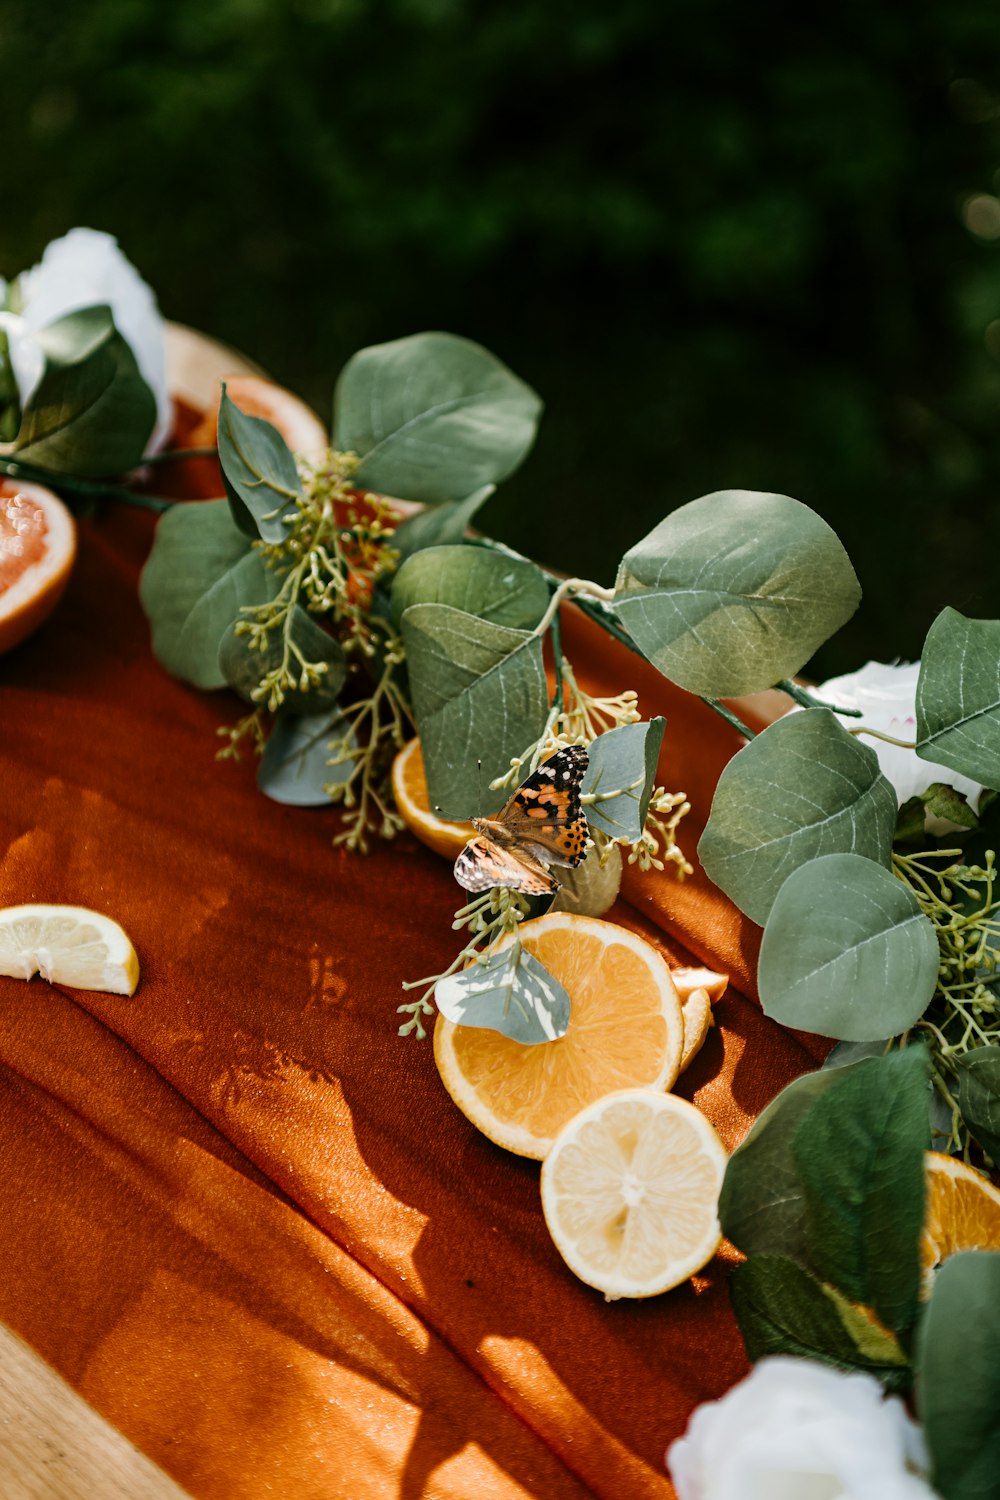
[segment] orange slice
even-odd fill
[[[243,413],[268,420],[279,431],[292,451],[314,459],[322,457],[328,448],[329,440],[325,427],[316,414],[296,394],[262,377],[251,375],[233,375],[224,378],[228,396]],[[216,390],[214,402],[202,421],[189,435],[186,441],[189,447],[210,447],[216,444],[220,385]]]
[[[922,1295],[926,1300],[932,1289],[934,1274],[945,1259],[959,1251],[1000,1251],[1000,1191],[984,1176],[960,1160],[939,1152],[928,1152],[925,1157],[927,1194],[924,1225],[920,1243],[922,1274]]]
[[[610,1094],[583,1110],[563,1128],[543,1164],[541,1178],[542,1211],[557,1248],[572,1271],[586,1283],[604,1292],[607,1299],[650,1297],[672,1288],[703,1267],[715,1252],[722,1237],[716,1209],[728,1156],[713,1126],[696,1107],[674,1096],[639,1089]]]
[[[392,786],[397,808],[409,830],[428,847],[447,858],[454,860],[475,831],[469,822],[450,822],[439,817],[430,810],[425,771],[419,739],[414,737],[396,754],[392,769]]]
[[[640,937],[609,922],[574,914],[552,912],[521,925],[520,941],[564,987],[572,1000],[569,1029],[559,1040],[531,1046],[521,1045],[491,1030],[457,1025],[438,1015],[434,1035],[435,1058],[444,1085],[461,1111],[494,1142],[520,1155],[543,1160],[560,1130],[584,1107],[623,1087],[668,1090],[677,1076],[683,1045],[681,1005],[667,965],[658,952]]]
[[[61,500],[49,490],[30,483],[0,480],[0,653],[9,651],[37,629],[52,612],[67,584],[76,554],[76,533],[73,518]]]
[[[138,982],[139,968],[136,952],[123,929],[109,917],[86,908],[63,905],[37,903],[0,909],[0,974],[29,980],[36,972],[47,981],[81,989],[132,995]]]

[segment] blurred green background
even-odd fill
[[[242,348],[327,415],[336,373],[353,349],[429,327],[479,339],[538,389],[548,406],[538,447],[482,515],[485,529],[555,566],[611,582],[620,553],[673,507],[718,488],[785,491],[819,510],[842,535],[866,590],[861,612],[813,664],[822,675],[876,657],[913,656],[941,605],[995,617],[1000,508],[1000,21],[994,0],[846,0],[812,20],[799,3],[753,7],[730,0],[585,0],[494,4],[441,0],[0,0],[5,199],[0,275],[34,263],[47,241],[77,223],[111,230],[158,293],[164,312]]]

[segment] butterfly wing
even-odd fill
[[[469,841],[454,863],[454,872],[457,882],[471,892],[485,891],[495,887],[505,887],[519,890],[527,894],[550,894],[558,889],[558,881],[527,851],[514,848],[503,848],[485,836],[477,836]]]
[[[585,747],[573,745],[562,749],[542,765],[518,788],[495,819],[517,847],[531,854],[544,863],[577,867],[585,856],[589,835],[588,825],[580,801],[580,788],[589,760]]]

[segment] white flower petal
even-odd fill
[[[23,309],[11,345],[12,363],[23,406],[41,378],[42,360],[33,337],[44,327],[74,311],[99,304],[109,304],[116,326],[135,356],[141,374],[157,400],[157,420],[145,452],[152,453],[162,447],[170,433],[173,412],[167,387],[164,325],[152,291],[121,252],[113,235],[79,227],[47,245],[40,263],[18,277],[18,289]]]
[[[761,1361],[747,1377],[717,1402],[704,1404],[694,1412],[686,1434],[671,1446],[666,1460],[680,1500],[933,1500],[934,1492],[920,1475],[926,1472],[926,1456],[920,1432],[897,1397],[885,1397],[875,1378],[862,1374],[846,1374],[807,1359],[772,1358]]]
[[[810,691],[821,701],[862,711],[862,718],[843,721],[848,728],[866,726],[903,740],[914,741],[916,737],[915,697],[920,663],[894,665],[870,662],[858,671],[831,679]],[[972,807],[977,808],[982,786],[939,764],[923,760],[915,752],[871,737],[861,736],[862,741],[875,751],[882,771],[894,787],[900,805],[925,791],[932,783],[941,782],[964,794]]]

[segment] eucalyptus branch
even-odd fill
[[[807,708],[819,707],[829,709],[842,716],[859,718],[863,716],[863,710],[842,707],[832,703],[822,700],[790,679],[782,679],[774,686],[789,696],[800,706]]]
[[[455,931],[466,929],[469,935],[468,940],[454,960],[442,973],[402,983],[403,991],[422,989],[418,1000],[397,1006],[397,1013],[410,1015],[410,1020],[399,1027],[399,1035],[415,1034],[418,1040],[423,1040],[426,1034],[421,1017],[435,1014],[431,997],[438,983],[469,964],[485,960],[508,938],[516,935],[520,924],[530,913],[530,900],[518,891],[502,887],[492,889],[460,908],[454,915],[452,926]]]
[[[162,512],[181,502],[172,498],[143,495],[122,486],[103,481],[91,481],[59,473],[11,456],[0,457],[0,472],[12,478],[40,484],[67,498],[106,499],[144,509]]]

